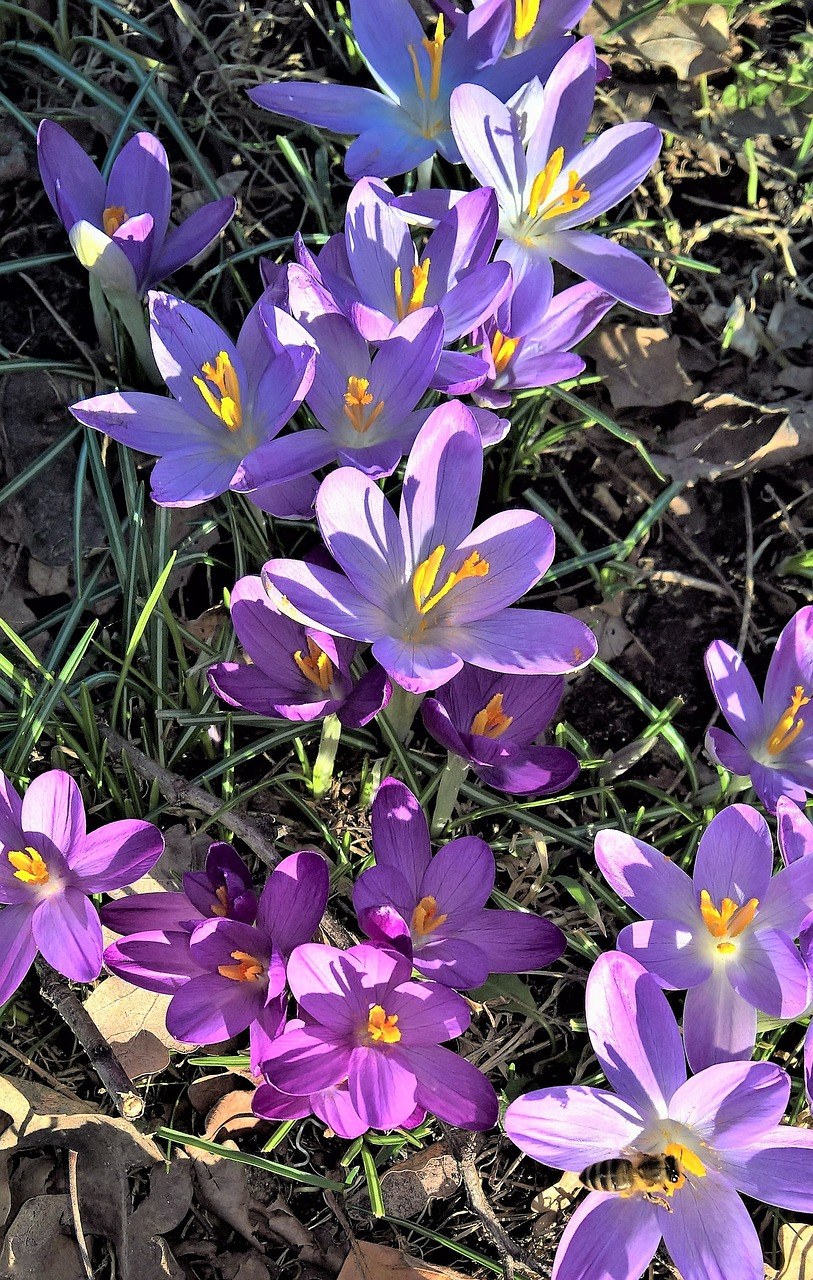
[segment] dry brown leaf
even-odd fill
[[[227,1093],[216,1102],[206,1116],[204,1135],[208,1141],[220,1140],[223,1133],[230,1135],[235,1133],[254,1130],[266,1123],[252,1111],[253,1089],[236,1089]]]
[[[458,1163],[445,1142],[439,1142],[409,1158],[398,1162],[381,1176],[381,1188],[386,1212],[391,1215],[408,1219],[416,1217],[433,1198],[445,1198],[454,1194],[461,1184],[461,1173]]]
[[[612,662],[634,643],[635,638],[623,618],[623,594],[599,604],[572,610],[572,614],[590,627],[596,637],[598,644],[598,655],[604,662]]]
[[[681,340],[676,336],[670,336],[664,327],[645,327],[628,324],[609,324],[594,334],[586,348],[588,354],[595,360],[598,372],[604,380],[614,408],[641,407],[659,407],[679,401],[694,401],[699,386],[690,379],[683,366]]]
[[[202,1116],[207,1116],[217,1102],[227,1094],[234,1090],[238,1080],[235,1072],[226,1071],[198,1077],[189,1083],[187,1090],[187,1096],[192,1107]]]
[[[744,400],[730,393],[705,395],[696,402],[699,415],[681,423],[669,436],[667,452],[652,455],[655,464],[671,478],[687,483],[746,475],[754,471],[799,461],[813,454],[813,403],[808,399],[794,398],[778,405],[761,405]]]
[[[8,1229],[0,1256],[0,1276],[21,1280],[76,1280],[86,1274],[75,1239],[69,1198],[67,1194],[37,1196],[26,1201]]]
[[[338,1280],[419,1280],[420,1276],[430,1280],[466,1280],[461,1273],[449,1268],[434,1266],[391,1247],[355,1240],[339,1274]]]
[[[117,976],[109,976],[96,986],[85,1002],[85,1007],[96,1023],[101,1033],[115,1049],[123,1065],[133,1079],[164,1070],[170,1064],[170,1052],[188,1052],[189,1046],[174,1039],[166,1029],[165,1016],[170,997],[134,987]]]
[[[609,38],[615,61],[623,63],[633,56],[643,60],[653,67],[665,67],[673,70],[680,81],[720,72],[728,67],[733,56],[727,10],[723,3],[682,7],[678,12],[663,7],[650,16],[640,18]],[[636,18],[641,8],[640,0],[597,0],[585,16],[580,27],[585,34],[602,35],[612,26],[625,19]]]
[[[251,1197],[248,1184],[247,1166],[237,1161],[195,1148],[186,1149],[192,1163],[201,1203],[218,1217],[228,1224],[253,1246],[260,1247],[249,1216]],[[236,1150],[236,1145],[228,1140],[223,1145]]]
[[[775,1273],[775,1280],[813,1280],[813,1225],[791,1222],[781,1226],[778,1234],[778,1238],[783,1258],[783,1264]]]
[[[170,1165],[157,1165],[151,1170],[149,1193],[131,1215],[128,1231],[129,1257],[132,1274],[139,1280],[166,1277],[173,1280],[183,1274],[162,1236],[180,1225],[191,1207],[193,1190],[191,1164],[177,1152]]]
[[[533,1234],[539,1235],[550,1229],[556,1219],[570,1213],[578,1196],[583,1189],[577,1174],[570,1172],[565,1172],[556,1183],[536,1195],[531,1204],[531,1210],[538,1215],[533,1227]]]

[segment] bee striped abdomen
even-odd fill
[[[592,1190],[607,1192],[623,1192],[631,1190],[635,1184],[635,1172],[633,1163],[625,1159],[608,1159],[590,1166],[581,1173],[580,1182],[586,1187]]]

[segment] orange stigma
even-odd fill
[[[231,953],[231,958],[237,963],[230,965],[218,965],[218,973],[225,978],[240,982],[253,982],[258,980],[265,974],[265,966],[263,962],[248,953],[239,950]]]
[[[553,189],[560,176],[564,161],[564,150],[560,147],[553,152],[542,171],[538,173],[532,185],[528,203],[528,213],[531,218],[546,220],[562,214],[569,213],[579,208],[589,200],[590,194],[576,171],[570,171],[567,190],[551,201],[547,203]]]
[[[411,925],[411,932],[423,937],[432,933],[446,921],[448,915],[438,913],[437,900],[432,896],[424,896],[415,908],[412,914]]]
[[[429,281],[430,259],[426,258],[422,263],[411,267],[412,281],[412,291],[405,303],[403,291],[402,271],[400,266],[394,270],[394,288],[396,308],[396,313],[399,321],[403,320],[406,316],[425,306],[425,297]]]
[[[9,851],[7,857],[10,864],[15,868],[14,876],[25,884],[40,885],[45,884],[49,879],[49,872],[46,864],[38,850],[28,845],[24,851]]]
[[[520,338],[510,338],[500,331],[496,330],[491,342],[491,354],[496,374],[502,374],[510,362],[521,340]]]
[[[708,891],[703,889],[700,896],[700,909],[703,920],[712,937],[718,939],[717,950],[722,954],[732,954],[736,949],[736,945],[731,939],[738,937],[754,920],[760,901],[754,897],[741,906],[728,897],[723,899],[720,908],[715,907]]]
[[[374,404],[374,397],[369,390],[369,379],[349,375],[347,382],[347,387],[344,397],[344,414],[349,420],[354,430],[359,433],[366,433],[384,408],[384,401],[378,401],[370,411],[369,406]]]
[[[480,553],[476,550],[471,552],[458,570],[449,573],[445,582],[438,590],[434,590],[437,576],[447,548],[440,543],[432,552],[414,571],[412,580],[413,598],[417,612],[424,615],[432,609],[459,583],[468,579],[485,577],[489,571],[489,563],[481,558]]]
[[[105,208],[102,215],[103,229],[105,233],[108,237],[112,237],[117,230],[128,220],[128,215],[124,206],[109,206]]]
[[[334,671],[333,666],[328,656],[315,642],[309,635],[307,641],[308,655],[304,656],[303,651],[297,651],[293,656],[295,663],[304,676],[319,689],[326,692],[332,685],[334,678]]]
[[[428,92],[424,83],[416,49],[412,43],[406,46],[412,65],[418,97],[423,101],[436,101],[439,95],[443,53],[446,36],[443,14],[437,20],[433,38],[425,37],[421,43],[428,56],[430,65],[430,81]]]
[[[806,696],[802,686],[796,686],[793,691],[789,705],[779,718],[768,737],[766,745],[768,752],[772,755],[776,755],[782,752],[792,745],[804,729],[805,720],[801,717],[797,719],[798,711],[810,702],[810,697]]]
[[[243,423],[240,387],[237,374],[227,352],[222,351],[217,354],[214,364],[207,361],[201,367],[202,378],[196,376],[192,379],[210,410],[219,418],[230,432],[239,429]]]
[[[503,693],[496,693],[482,710],[477,713],[472,720],[469,732],[478,735],[494,739],[500,738],[513,722],[513,717],[507,716],[503,711]]]
[[[392,1044],[401,1040],[401,1032],[397,1029],[398,1015],[388,1016],[381,1005],[375,1005],[370,1008],[366,1032],[374,1043]]]
[[[225,886],[221,886],[216,890],[215,895],[216,901],[211,908],[211,915],[218,917],[224,917],[228,915],[229,907],[229,903],[227,891]]]
[[[515,0],[514,35],[515,40],[520,41],[530,34],[538,18],[541,0]]]

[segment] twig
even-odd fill
[[[132,1122],[144,1113],[144,1104],[133,1083],[110,1045],[104,1038],[93,1020],[64,979],[38,956],[35,962],[43,997],[57,1012],[82,1046],[93,1068],[121,1116]]]
[[[89,1280],[93,1280],[94,1271],[87,1244],[81,1219],[77,1175],[78,1152],[74,1150],[68,1150],[68,1174],[69,1196],[77,1244],[86,1275]]]

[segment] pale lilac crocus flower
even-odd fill
[[[553,555],[554,535],[548,521],[528,511],[504,511],[472,530],[483,471],[482,445],[476,423],[464,406],[454,401],[436,408],[420,431],[406,465],[399,516],[372,480],[353,469],[343,467],[323,480],[316,503],[318,526],[328,549],[344,573],[293,560],[272,560],[263,567],[263,578],[278,608],[312,627],[372,644],[372,656],[402,688],[418,694],[438,687],[460,671],[463,662],[506,673],[558,674],[584,667],[596,653],[595,637],[584,623],[562,614],[510,607],[545,574]]]
[[[749,776],[759,798],[772,813],[781,795],[803,805],[806,793],[813,792],[813,606],[806,606],[795,614],[782,631],[771,657],[762,698],[741,656],[724,641],[714,641],[705,654],[706,671],[714,696],[733,733],[715,727],[709,730],[705,745],[713,760],[735,775]]]
[[[807,970],[794,943],[806,914],[813,909],[813,858],[797,858],[772,877],[773,847],[767,822],[753,807],[734,804],[715,816],[700,839],[692,878],[654,848],[620,831],[601,831],[596,838],[596,860],[607,882],[644,919],[623,928],[617,942],[619,949],[637,958],[666,990],[687,990],[683,1020],[687,1058],[695,1071],[721,1062],[750,1058],[755,1043],[757,1010],[776,1018],[797,1018],[809,1002]]]
[[[149,871],[163,852],[164,840],[154,824],[134,819],[111,822],[88,834],[84,806],[78,786],[68,773],[53,769],[33,780],[22,799],[6,776],[0,772],[0,904],[0,981],[0,1006],[12,998],[38,953],[54,968],[73,981],[87,983],[98,977],[102,966],[102,929],[91,896],[127,886]]]

